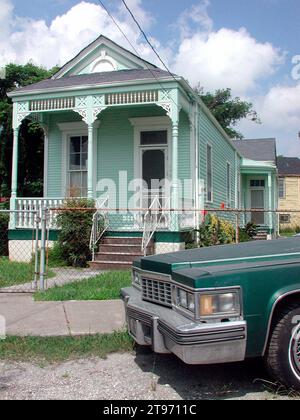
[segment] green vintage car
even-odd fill
[[[287,386],[300,390],[300,238],[292,238],[272,241],[254,242],[237,245],[230,245],[199,249],[142,258],[133,264],[133,287],[122,289],[122,295],[125,305],[129,333],[138,344],[152,347],[155,353],[173,353],[187,364],[212,364],[243,361],[247,358],[263,357],[273,377]]]

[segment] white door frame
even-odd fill
[[[172,125],[171,121],[169,117],[148,117],[144,118],[135,118],[129,119],[134,128],[134,178],[142,180],[142,150],[165,150],[166,164],[165,169],[166,175],[166,179],[170,178],[171,171],[172,153],[171,143],[172,137]],[[141,145],[141,133],[146,131],[167,131],[167,144],[145,145]]]
[[[253,208],[254,210],[254,207],[252,207],[252,192],[255,191],[262,191],[263,193],[263,210],[267,209],[266,208],[266,194],[265,187],[250,187],[250,206],[251,210]],[[264,211],[263,213],[263,225],[265,225],[266,217],[266,215]],[[251,217],[252,219],[252,214]]]

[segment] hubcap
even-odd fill
[[[290,349],[291,353],[291,357],[293,364],[294,367],[297,372],[298,375],[300,375],[300,326],[297,328],[296,328],[292,338]]]

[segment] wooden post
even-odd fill
[[[239,213],[236,213],[236,242],[238,245],[240,241],[239,228]]]

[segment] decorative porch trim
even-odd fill
[[[150,103],[154,103],[158,102],[159,90],[148,90],[146,91],[127,92],[123,93],[111,93],[105,94],[105,104],[109,106],[114,105],[133,104]]]
[[[58,110],[62,110],[73,109],[75,106],[75,97],[64,97],[66,98],[47,99],[31,100],[29,103],[29,110],[34,112],[35,111],[43,111]]]

